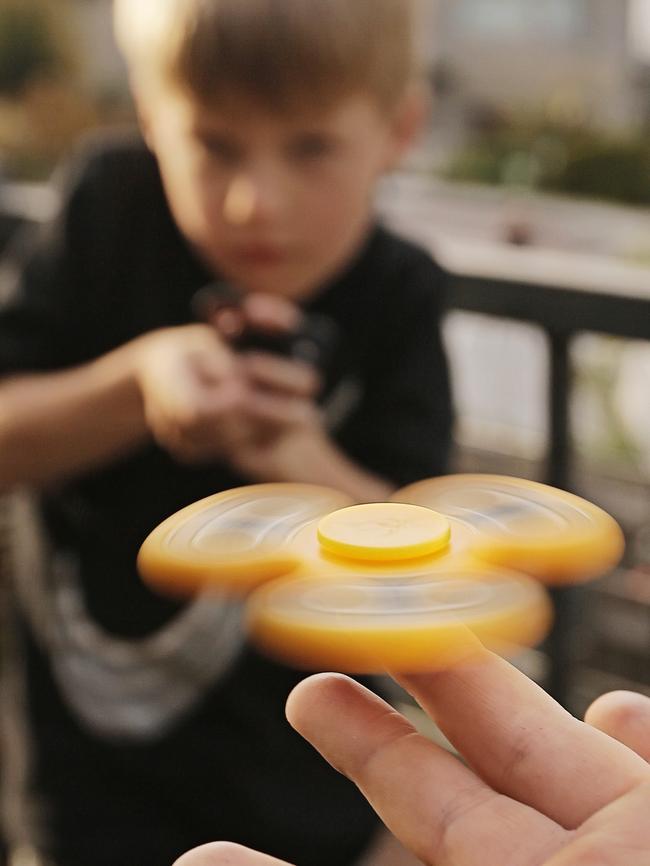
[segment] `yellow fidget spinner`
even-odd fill
[[[145,540],[138,557],[139,572],[153,586],[176,593],[189,594],[210,589],[247,596],[247,623],[253,640],[270,655],[294,666],[360,673],[431,670],[450,664],[476,640],[504,654],[541,641],[551,624],[551,604],[543,584],[577,583],[602,574],[620,561],[624,538],[616,522],[601,509],[576,496],[539,483],[509,477],[477,474],[445,476],[420,482],[398,490],[387,503],[355,504],[350,497],[325,487],[302,484],[260,484],[225,491],[188,506],[162,523]]]

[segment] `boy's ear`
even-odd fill
[[[391,119],[392,135],[392,146],[387,161],[386,170],[391,170],[399,163],[405,154],[415,142],[424,129],[430,113],[431,103],[430,96],[424,83],[412,82],[397,106]]]

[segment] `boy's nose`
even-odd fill
[[[254,213],[256,205],[256,191],[251,179],[244,175],[239,175],[232,180],[227,190],[223,207],[223,214],[226,221],[234,226],[246,224],[250,220]]]
[[[232,179],[227,189],[223,206],[223,214],[225,221],[234,226],[241,226],[249,223],[254,219],[267,219],[277,214],[282,206],[282,194],[277,180],[265,179],[255,177],[251,174],[241,174]]]

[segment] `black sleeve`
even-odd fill
[[[3,262],[0,292],[0,375],[22,371],[40,371],[60,369],[88,360],[93,354],[90,347],[96,323],[92,310],[92,273],[101,267],[101,261],[91,266],[92,257],[97,255],[96,191],[98,167],[91,162],[77,163],[66,172],[64,181],[66,188],[58,214],[50,224],[23,228],[8,249]]]
[[[453,417],[447,361],[441,338],[442,294],[442,273],[432,261],[425,257],[403,277],[404,283],[387,306],[374,346],[360,404],[341,432],[341,443],[358,462],[398,485],[446,473],[449,456]]]

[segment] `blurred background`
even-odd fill
[[[629,542],[624,567],[581,593],[578,612],[572,605],[554,652],[566,704],[579,713],[593,696],[612,687],[650,687],[650,0],[422,0],[418,33],[432,97],[431,116],[425,136],[405,167],[384,183],[378,204],[388,222],[435,251],[449,276],[450,311],[445,325],[458,413],[456,469],[516,474],[563,485],[603,505],[623,523]],[[0,0],[0,242],[4,243],[21,220],[44,220],[57,204],[51,175],[79,137],[96,128],[134,122],[125,73],[112,38],[109,0]],[[544,652],[528,659],[531,672],[542,677],[550,664]]]

